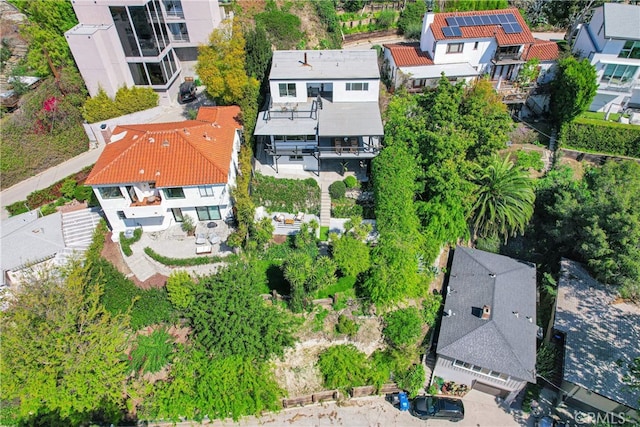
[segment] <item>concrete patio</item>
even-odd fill
[[[148,247],[158,254],[170,258],[186,258],[219,256],[224,257],[233,254],[233,248],[226,245],[226,240],[234,230],[223,221],[208,221],[204,222],[196,222],[195,236],[189,236],[181,228],[180,224],[172,225],[169,229],[159,232],[143,233],[141,239],[132,245],[133,255],[123,258],[131,270],[139,280],[144,281],[156,274],[161,274],[167,276],[175,269],[184,270],[195,276],[213,274],[225,262],[186,267],[169,267],[154,260],[145,253],[144,249]],[[210,246],[211,250],[200,255],[196,253],[196,247]],[[196,238],[202,234],[206,240],[203,244],[196,244]],[[211,226],[212,222],[217,226]]]

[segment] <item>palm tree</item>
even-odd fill
[[[471,179],[478,185],[477,197],[471,211],[471,215],[474,232],[474,239],[481,237],[489,238],[504,237],[505,243],[508,237],[520,232],[522,234],[533,213],[535,194],[533,188],[533,182],[526,171],[513,165],[508,156],[503,160],[497,156],[493,156],[488,165]]]

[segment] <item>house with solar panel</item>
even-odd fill
[[[106,135],[107,144],[85,182],[93,188],[116,239],[120,233],[140,226],[144,232],[154,232],[168,229],[172,224],[181,223],[189,215],[195,222],[225,219],[232,210],[230,188],[234,185],[238,171],[238,154],[241,142],[240,108],[236,106],[220,107],[201,107],[195,120],[167,123],[119,125]]]
[[[640,109],[640,5],[616,3],[606,3],[594,10],[587,22],[582,23],[577,26],[577,33],[572,44],[572,51],[583,58],[587,58],[596,69],[598,85],[597,93],[589,108],[590,111],[621,112],[628,108]]]
[[[311,50],[307,51],[274,51],[269,78],[270,95],[258,117],[254,133],[258,142],[257,157],[262,164],[272,168],[278,173],[282,170],[294,173],[308,171],[318,173],[325,164],[351,161],[364,166],[381,150],[383,126],[378,102],[380,79],[376,50]]]
[[[556,43],[535,39],[517,9],[511,9],[475,11],[470,12],[426,13],[424,17],[420,43],[388,44],[384,46],[384,67],[393,87],[407,86],[410,91],[420,91],[425,87],[434,86],[443,73],[451,81],[462,81],[470,82],[479,77],[486,76],[492,80],[496,89],[512,89],[522,66],[530,59],[537,58],[540,62],[540,78],[549,80],[551,71],[559,52]],[[525,98],[516,98],[511,101],[524,102]]]

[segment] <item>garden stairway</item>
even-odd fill
[[[97,209],[89,208],[70,212],[62,213],[62,229],[65,248],[61,251],[57,253],[55,260],[56,264],[61,265],[65,264],[70,259],[82,255],[88,248],[92,242],[94,231],[101,219]]]
[[[436,361],[436,357],[434,352],[430,352],[425,356],[423,358],[423,364],[425,371],[425,389],[431,384],[433,369],[434,371]]]
[[[320,222],[320,227],[330,227],[331,205],[331,200],[328,189],[330,182],[322,182],[321,185]]]

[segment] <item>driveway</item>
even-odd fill
[[[339,404],[334,403],[284,410],[280,413],[266,415],[259,418],[248,417],[236,423],[230,421],[216,421],[204,425],[219,427],[228,427],[232,426],[245,427],[284,426],[307,427],[341,426],[350,427],[435,427],[439,426],[458,427],[496,427],[527,426],[527,420],[521,420],[518,414],[511,415],[498,406],[494,397],[477,391],[473,390],[463,399],[465,406],[465,419],[455,424],[448,421],[422,421],[412,416],[407,412],[402,412],[392,406],[381,397],[373,397],[354,399]],[[188,423],[178,423],[184,426],[191,425]],[[159,426],[164,424],[148,424]]]

